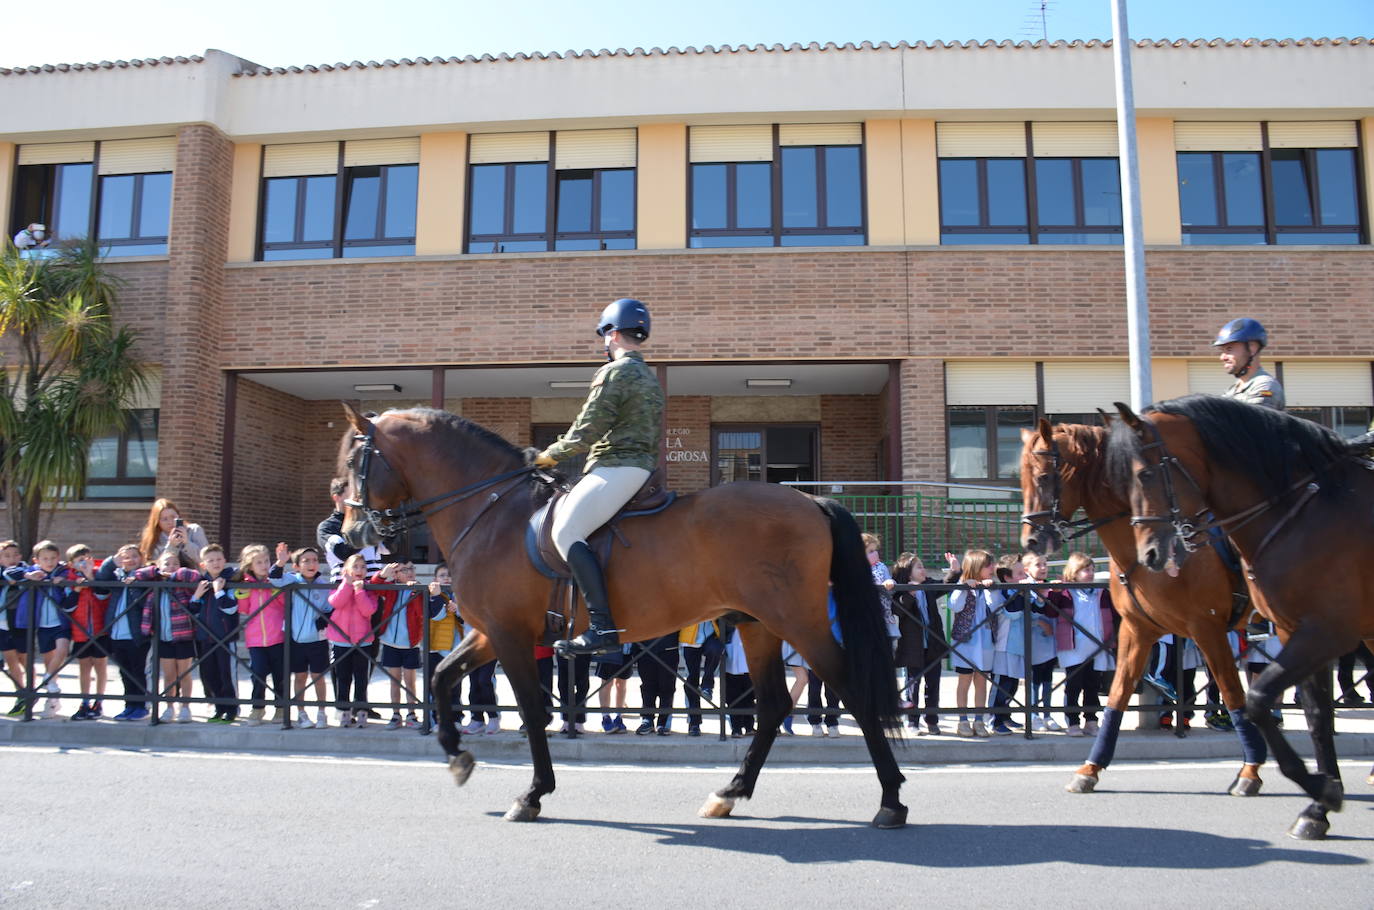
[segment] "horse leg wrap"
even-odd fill
[[[1244,763],[1254,765],[1263,764],[1267,759],[1267,745],[1259,729],[1246,715],[1244,710],[1237,709],[1228,711],[1236,733],[1241,742]]]
[[[1105,769],[1113,759],[1122,720],[1122,713],[1114,708],[1108,707],[1103,710],[1101,723],[1087,762],[1100,768]]]

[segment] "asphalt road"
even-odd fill
[[[12,747],[0,749],[0,776],[6,791],[0,823],[0,904],[9,907],[343,907],[347,908],[501,906],[805,907],[880,902],[883,907],[1168,907],[1177,905],[1368,907],[1374,904],[1374,789],[1364,784],[1367,761],[1342,765],[1350,795],[1325,842],[1299,843],[1283,834],[1304,801],[1274,771],[1263,795],[1246,801],[1219,794],[1231,762],[1114,765],[1099,794],[1065,795],[1063,765],[1000,765],[911,768],[904,791],[913,823],[901,831],[877,831],[866,825],[877,805],[878,787],[870,769],[767,768],[754,801],[741,804],[732,820],[702,820],[694,814],[706,794],[729,779],[730,769],[695,766],[561,765],[559,791],[544,800],[544,818],[533,824],[507,823],[500,816],[529,778],[526,766],[482,763],[462,791],[436,761]]]

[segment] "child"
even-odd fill
[[[1063,589],[1049,592],[1046,614],[1057,618],[1056,637],[1057,659],[1065,674],[1065,711],[1069,736],[1095,735],[1098,729],[1096,708],[1100,707],[1101,672],[1111,668],[1111,654],[1107,649],[1114,641],[1115,619],[1110,595],[1106,589]],[[1091,557],[1077,552],[1070,554],[1063,571],[1063,579],[1067,582],[1089,583],[1094,580],[1094,565]],[[1079,707],[1085,709],[1086,725],[1079,727]]]
[[[285,596],[270,587],[236,587],[234,591],[239,613],[243,615],[244,641],[249,650],[252,681],[252,706],[247,721],[250,726],[261,725],[265,716],[266,679],[270,673],[275,699],[285,695],[284,638]],[[241,550],[239,568],[232,581],[279,585],[280,579],[271,580],[269,552],[265,545],[253,544]],[[288,546],[281,542],[277,548],[277,566],[284,566],[290,555]],[[284,710],[277,708],[272,723],[282,723],[285,719]]]
[[[237,601],[226,587],[234,571],[228,567],[223,547],[218,543],[201,548],[200,566],[204,575],[192,596],[192,604],[197,611],[196,645],[202,687],[207,698],[214,699],[214,714],[206,723],[229,724],[237,719],[237,693],[234,679],[232,650],[239,626]]]
[[[13,614],[20,589],[6,577],[5,583],[0,593],[0,653],[3,657],[4,669],[11,679],[16,690],[21,687],[24,673],[24,666],[13,641]],[[10,540],[0,541],[0,573],[20,564],[22,560],[21,552],[17,542]],[[23,699],[17,699],[15,705],[6,713],[12,717],[22,715],[25,708]]]
[[[725,633],[724,672],[724,703],[729,708],[738,708],[740,712],[754,710],[756,702],[741,636],[735,628],[726,628]],[[754,729],[754,714],[730,712],[728,716],[732,739],[752,735]]]
[[[1002,605],[992,613],[993,647],[993,671],[996,690],[990,705],[995,711],[989,716],[993,734],[1008,735],[1023,727],[1012,716],[1009,709],[1025,673],[1025,643],[1024,616],[1026,600],[1024,591],[1002,591]],[[1026,574],[1019,555],[1005,555],[998,559],[996,574],[999,583],[1021,584],[1025,579]]]
[[[105,624],[105,615],[110,591],[78,584],[76,605],[71,617],[73,642],[78,663],[82,699],[81,706],[71,716],[71,720],[78,721],[100,718],[103,714],[102,704],[107,682],[107,667],[111,644]],[[82,543],[68,548],[66,560],[78,580],[90,581],[94,579],[95,569],[90,548]],[[91,699],[91,676],[95,676],[95,699]]]
[[[44,674],[43,681],[48,697],[42,717],[49,720],[58,717],[60,704],[57,674],[61,666],[66,662],[70,646],[70,622],[66,613],[77,603],[77,592],[71,588],[60,587],[50,583],[71,580],[67,567],[61,563],[61,552],[54,541],[42,540],[33,548],[33,566],[16,565],[4,570],[3,576],[11,582],[28,581],[37,584],[21,590],[15,607],[12,642],[19,655],[27,655],[30,627],[34,629],[36,646],[43,662]]]
[[[336,691],[336,706],[339,716],[339,724],[344,727],[366,727],[367,712],[365,707],[351,708],[350,693],[361,703],[366,703],[370,663],[367,653],[362,648],[374,642],[371,619],[377,608],[376,593],[364,590],[367,576],[367,561],[362,553],[354,553],[342,562],[340,586],[328,597],[332,609],[327,636],[332,645],[332,653],[337,672]]]
[[[135,581],[184,583],[184,586],[155,588],[145,600],[141,628],[144,637],[157,636],[159,668],[165,683],[164,695],[168,704],[158,719],[163,722],[189,723],[192,719],[189,701],[191,690],[190,671],[195,652],[192,596],[196,586],[201,580],[199,572],[182,567],[179,551],[168,548],[161,553],[155,566],[148,566],[135,573]],[[174,712],[173,700],[181,700],[180,713]]]
[[[394,714],[386,727],[390,730],[419,727],[419,721],[415,712],[418,699],[416,692],[416,671],[420,666],[421,645],[428,598],[411,589],[377,591],[379,618],[374,627],[378,629],[381,646],[380,664],[391,680],[390,691]],[[392,584],[415,587],[415,570],[413,564],[408,562],[391,562],[369,580],[373,584]],[[403,723],[400,708],[403,688],[408,711]]]
[[[303,729],[327,727],[325,674],[329,666],[329,645],[320,633],[328,626],[327,614],[332,610],[328,598],[333,589],[322,582],[319,550],[308,545],[291,553],[290,558],[294,571],[286,572],[279,566],[273,568],[269,574],[287,584],[307,586],[294,588],[290,605],[289,623],[291,631],[290,670],[294,679],[294,691],[298,704],[297,726]],[[311,720],[304,703],[305,691],[313,683],[318,704],[315,721]]]
[[[433,693],[433,682],[435,671],[438,665],[465,635],[458,611],[458,605],[452,596],[450,571],[446,565],[439,564],[429,585],[429,612],[430,620],[429,657],[426,669],[427,677],[427,687],[431,700],[437,703],[438,698],[447,697],[454,708],[454,725],[461,727],[462,713],[456,687],[453,693]]]
[[[1031,647],[1032,677],[1029,693],[1031,707],[1040,709],[1033,717],[1033,730],[1059,732],[1064,728],[1052,719],[1049,710],[1056,656],[1053,622],[1044,616],[1045,600],[1041,590],[1031,586],[1026,593],[1032,609],[1031,628]],[[1022,559],[1026,585],[1036,585],[1044,582],[1048,575],[1048,562],[1044,556],[1027,552]]]
[[[112,655],[120,672],[126,707],[112,719],[119,722],[134,722],[146,719],[149,713],[146,706],[148,642],[141,631],[144,602],[150,590],[134,583],[136,572],[143,563],[142,554],[137,544],[125,544],[112,556],[103,561],[96,576],[97,581],[108,583],[110,595],[105,617],[111,641]]]
[[[628,729],[623,720],[623,711],[626,699],[627,679],[631,666],[626,658],[629,645],[625,643],[620,650],[602,653],[595,656],[597,664],[596,675],[602,681],[598,691],[598,703],[601,710],[603,732],[610,734],[627,734]],[[480,721],[474,721],[480,728]],[[699,720],[696,727],[699,731]],[[614,715],[610,710],[613,706]]]
[[[960,568],[956,568],[951,555],[951,572],[947,582],[961,581],[966,587],[953,591],[949,598],[949,609],[955,617],[952,629],[953,649],[952,662],[958,676],[956,687],[956,702],[960,710],[957,734],[966,737],[986,737],[990,734],[982,718],[987,706],[987,675],[992,669],[993,641],[987,618],[1002,602],[1001,594],[987,589],[994,583],[996,566],[992,554],[984,550],[967,550]],[[970,684],[974,690],[975,721],[970,725],[967,710]]]

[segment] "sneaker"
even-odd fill
[[[282,725],[287,719],[287,713],[279,708],[274,713],[270,722],[276,725]]]
[[[667,736],[671,734],[671,727],[668,725],[661,725],[656,728],[656,734],[659,736]]]
[[[365,728],[374,713],[366,710],[357,710],[354,716],[356,728]]]
[[[933,723],[928,721],[926,723],[926,735],[943,735],[943,731],[938,722]]]
[[[206,724],[223,725],[228,724],[229,722],[228,718],[221,714],[217,714],[206,720]]]
[[[1163,678],[1155,674],[1145,674],[1142,678],[1144,682],[1155,688],[1163,696],[1170,701],[1177,702],[1177,693],[1175,687]]]
[[[1162,730],[1173,730],[1173,718],[1172,714],[1165,712],[1160,715],[1158,719],[1158,727]]]
[[[356,722],[353,712],[349,711],[340,712],[340,716],[338,722],[338,726],[345,729],[353,728]]]
[[[183,705],[180,709],[177,716],[177,723],[188,723],[192,722],[192,714],[188,705]]]
[[[964,737],[973,737],[974,733],[973,728],[968,721],[964,720],[958,721],[957,731],[957,735]]]
[[[17,699],[13,707],[7,712],[6,716],[13,717],[23,716],[26,706],[26,702],[22,699]]]
[[[1352,690],[1344,691],[1338,700],[1339,704],[1350,707],[1359,707],[1367,704],[1366,699],[1356,691]]]
[[[1045,732],[1047,729],[1047,725],[1045,719],[1039,716],[1035,716],[1032,721],[1032,728],[1033,732]]]
[[[1180,717],[1178,720],[1178,729],[1185,733],[1189,731],[1191,727],[1191,718],[1187,717]]]
[[[162,723],[172,723],[175,719],[175,712],[173,707],[169,704],[162,712],[159,716],[159,721]]]
[[[87,720],[103,719],[103,704],[101,700],[96,700],[91,705],[87,713]]]
[[[468,735],[477,735],[483,733],[486,725],[483,720],[473,719],[466,727],[462,729],[462,732]]]
[[[998,722],[991,729],[992,733],[999,735],[1011,735],[1015,732],[1005,723]]]
[[[128,709],[128,716],[124,719],[131,722],[143,721],[149,718],[150,712],[148,708],[144,707]]]
[[[794,716],[789,714],[784,718],[782,726],[783,730],[786,735],[794,735]]]
[[[247,726],[258,726],[262,724],[265,714],[265,709],[259,708],[253,708],[248,714],[245,722]]]
[[[42,719],[59,719],[60,699],[50,697],[46,700],[44,709],[41,715]]]
[[[386,725],[386,730],[396,730],[401,728],[402,724],[402,716],[398,713],[393,715]]]
[[[612,731],[613,734],[624,734],[628,733],[628,729],[620,715],[616,715],[615,722]]]
[[[1050,732],[1063,732],[1065,728],[1052,718],[1046,718],[1044,721],[1045,729]]]
[[[309,717],[307,713],[304,709],[299,709],[296,724],[297,727],[303,729],[309,729],[313,728],[314,724]]]
[[[601,721],[603,732],[608,734],[612,732],[614,725],[614,721],[612,715],[603,715]]]
[[[1084,728],[1084,733],[1087,735],[1096,735],[1099,731],[1099,722],[1091,720],[1085,723]]]
[[[418,729],[421,725],[416,713],[410,712],[405,716],[404,726],[408,729]]]
[[[975,737],[987,738],[991,735],[986,725],[983,721],[979,720],[973,723],[973,733]]]
[[[485,735],[493,735],[498,734],[501,730],[500,721],[498,717],[489,717],[486,723],[485,730]]]
[[[689,723],[688,737],[699,737],[701,734],[701,727],[699,723]]]
[[[654,728],[651,720],[644,720],[635,731],[636,735],[648,735],[653,733]]]
[[[585,724],[581,723],[577,723],[573,726],[577,734],[586,734],[586,729]]]
[[[90,709],[88,704],[83,701],[79,708],[70,716],[70,720],[75,721],[83,721],[88,719]]]
[[[1084,736],[1084,730],[1077,724],[1070,724],[1066,730],[1067,735],[1071,737],[1080,737]]]
[[[811,735],[814,737],[819,737],[827,735],[824,727],[820,724],[811,724]]]
[[[569,722],[565,721],[561,726],[558,732],[563,735],[570,735],[573,730],[573,725]]]
[[[1229,716],[1229,715],[1219,711],[1206,716],[1206,725],[1211,729],[1221,732],[1234,732],[1234,725]]]
[[[326,711],[324,708],[320,708],[317,712],[314,724],[315,728],[320,729],[324,729],[328,727]]]
[[[1024,729],[1024,725],[1008,717],[1001,722],[1014,731]]]

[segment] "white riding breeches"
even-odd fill
[[[553,521],[552,538],[558,552],[566,561],[569,549],[573,543],[583,540],[607,522],[637,493],[651,474],[646,469],[630,466],[598,466],[581,478],[562,502],[558,503]]]

